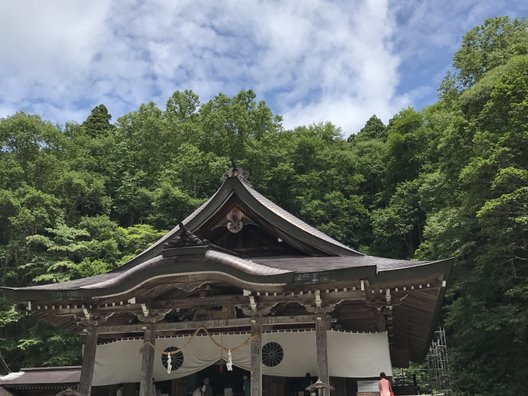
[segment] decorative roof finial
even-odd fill
[[[249,174],[243,168],[239,167],[233,158],[231,160],[231,167],[223,176],[222,180],[225,181],[226,179],[235,177],[240,179],[249,185],[250,185],[249,180]]]
[[[234,159],[232,157],[231,159],[232,167],[230,171],[232,177],[237,177],[239,174],[239,170],[237,165]]]

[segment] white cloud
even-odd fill
[[[214,1],[210,0],[152,1],[128,0],[77,2],[66,0],[22,0],[17,2],[0,2],[0,115],[7,115],[15,109],[38,113],[55,122],[63,122],[71,119],[82,122],[93,106],[104,102],[115,117],[134,110],[141,104],[152,100],[163,106],[168,97],[177,89],[192,89],[205,101],[222,92],[231,95],[242,89],[252,88],[278,113],[283,114],[288,127],[328,120],[341,127],[347,133],[356,132],[373,113],[385,120],[427,90],[427,84],[419,82],[407,93],[398,91],[403,65],[426,62],[433,50],[453,50],[464,18],[475,21],[490,10],[475,0],[456,2],[366,0],[351,2],[347,1],[299,0],[295,1],[239,0]]]
[[[3,59],[0,70],[5,77],[0,84],[3,93],[2,109],[18,109],[38,113],[59,123],[72,118],[80,122],[87,115],[90,107],[98,103],[105,103],[115,115],[136,109],[139,104],[152,100],[162,104],[175,89],[194,89],[204,101],[221,92],[232,94],[241,89],[252,88],[274,107],[275,112],[284,113],[287,126],[330,120],[349,130],[356,130],[373,112],[389,115],[402,102],[394,98],[397,81],[398,57],[391,52],[390,38],[394,28],[385,0],[358,3],[310,1],[227,1],[222,4],[210,1],[159,2],[119,1],[77,2],[53,0],[44,3],[36,1],[4,2],[0,7],[0,53]]]
[[[306,86],[321,90],[322,96],[308,98],[308,104],[286,103],[285,120],[288,126],[328,120],[343,128],[345,134],[358,131],[372,114],[376,114],[386,121],[393,114],[408,103],[405,98],[396,97],[396,87],[399,81],[398,68],[400,58],[392,49],[392,38],[395,32],[394,20],[387,12],[387,3],[383,1],[376,2],[354,3],[353,7],[337,8],[323,17],[322,23],[323,35],[317,35],[308,42],[308,54],[317,60],[314,65],[309,58],[303,76],[296,82],[301,86]]]

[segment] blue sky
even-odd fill
[[[338,1],[300,0],[296,1],[220,0],[137,1],[133,0],[5,0],[0,3],[0,117],[6,117],[20,110],[41,115],[44,119],[61,124],[67,121],[82,122],[94,106],[104,103],[115,119],[151,100],[163,108],[169,96],[176,90],[193,89],[204,102],[221,92],[232,96],[242,89],[253,89],[276,113],[283,116],[285,128],[327,121],[341,127],[344,135],[357,132],[373,113],[385,121],[407,105],[420,109],[435,101],[438,85],[451,66],[451,58],[459,46],[463,34],[489,17],[502,15],[528,17],[528,1],[448,0],[358,0]]]

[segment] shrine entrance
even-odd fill
[[[196,388],[202,386],[204,378],[208,378],[213,391],[213,396],[243,396],[243,389],[242,387],[244,375],[250,376],[250,372],[234,366],[231,372],[227,370],[224,362],[220,362],[182,379],[181,380],[186,379],[187,384],[187,393],[184,393],[190,395]]]
[[[186,377],[165,381],[155,382],[155,387],[162,396],[181,396],[179,395],[191,396],[193,391],[202,385],[205,378],[208,378],[213,391],[213,396],[245,396],[243,390],[243,375],[250,377],[250,372],[234,366],[232,371],[227,371],[224,364],[215,364],[197,373],[192,374]],[[289,378],[263,375],[263,396],[297,396],[302,393],[304,378]]]

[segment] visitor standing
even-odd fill
[[[378,382],[378,386],[380,394],[380,396],[389,396],[393,395],[390,381],[388,380],[385,373],[381,371],[380,375],[380,379]]]
[[[250,381],[247,375],[243,375],[243,390],[244,396],[250,396],[251,392],[250,385]]]
[[[203,384],[201,388],[202,394],[204,396],[213,396],[213,393],[211,385],[209,384],[209,380],[210,379],[206,378],[203,380]]]
[[[313,384],[313,382],[312,377],[310,373],[306,373],[305,377],[303,381],[303,387],[304,395],[306,396],[310,396],[310,391],[306,390],[306,388]]]

